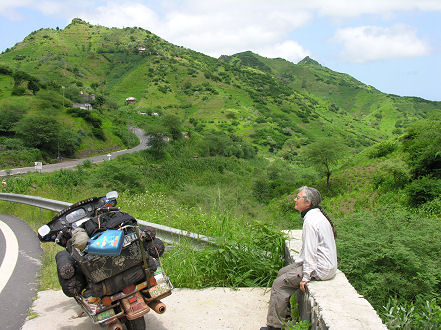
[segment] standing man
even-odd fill
[[[320,192],[316,189],[311,187],[304,186],[299,188],[295,199],[295,209],[299,211],[304,220],[302,234],[302,247],[299,255],[293,263],[279,270],[277,278],[274,281],[272,286],[269,307],[267,317],[267,327],[262,327],[261,330],[276,330],[281,329],[285,325],[284,321],[290,318],[290,306],[289,301],[292,294],[299,288],[304,292],[306,284],[313,279],[318,280],[327,280],[333,278],[337,269],[337,253],[335,241],[337,234],[334,225],[328,215],[323,211],[319,205],[322,200]]]

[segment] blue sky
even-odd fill
[[[250,50],[266,57],[281,57],[296,63],[307,55],[333,70],[349,74],[359,80],[384,92],[405,96],[416,96],[431,100],[441,100],[441,0],[291,0],[137,0],[109,0],[105,1],[91,0],[0,0],[0,52],[11,47],[33,31],[42,28],[64,28],[73,18],[78,17],[90,23],[111,27],[137,26],[146,29],[175,44],[196,50],[214,57]]]

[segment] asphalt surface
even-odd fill
[[[0,328],[14,330],[19,329],[24,323],[35,296],[38,289],[38,279],[37,275],[41,267],[40,261],[42,253],[41,247],[35,233],[25,222],[18,218],[7,215],[0,215],[0,277],[1,281],[0,290]],[[18,249],[14,247],[14,243],[18,243]]]

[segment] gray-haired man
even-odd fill
[[[271,330],[280,329],[285,325],[283,321],[290,315],[290,306],[289,301],[292,294],[299,288],[304,292],[306,284],[312,279],[321,280],[326,280],[331,279],[335,275],[337,268],[337,253],[335,241],[336,235],[336,230],[331,220],[319,205],[322,200],[320,193],[317,189],[310,187],[304,186],[299,188],[295,199],[295,209],[299,211],[304,220],[302,234],[302,247],[299,255],[295,262],[279,270],[277,278],[273,281],[267,318],[267,327],[262,327],[261,330]]]

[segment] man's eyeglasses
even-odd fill
[[[293,199],[295,200],[299,200],[305,197],[299,196],[298,195]]]

